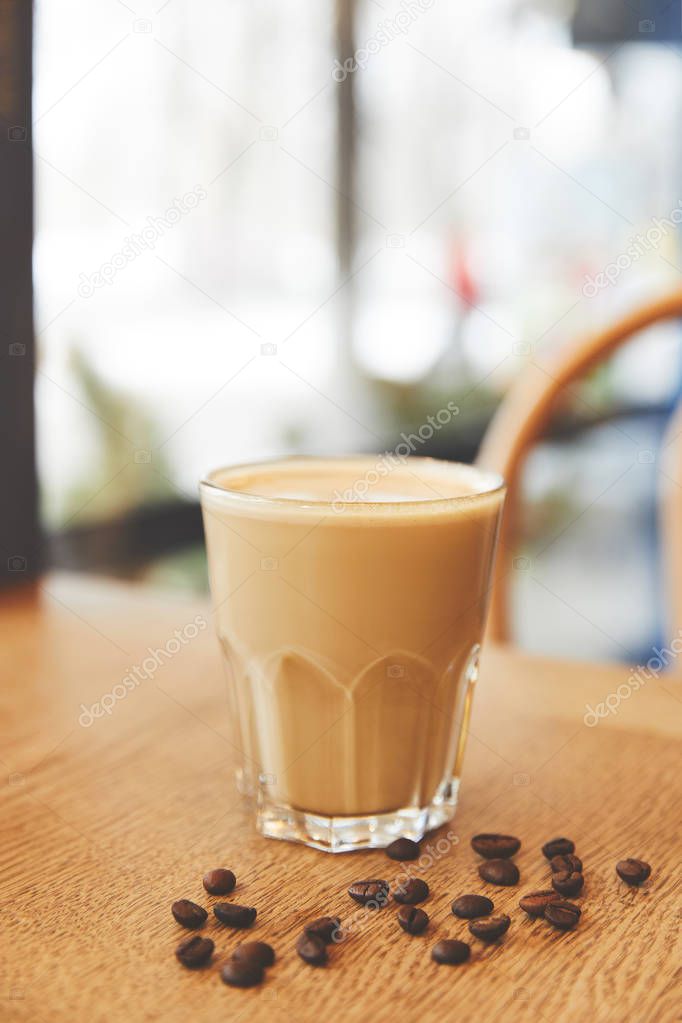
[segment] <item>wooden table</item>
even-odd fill
[[[682,685],[669,678],[648,682],[593,728],[582,723],[586,702],[595,705],[628,681],[628,668],[541,660],[506,650],[487,651],[469,742],[461,806],[452,827],[457,840],[422,873],[431,887],[431,929],[422,937],[408,937],[397,926],[393,907],[365,916],[351,938],[333,950],[327,969],[310,969],[292,951],[303,922],[324,912],[346,917],[357,909],[345,892],[352,879],[396,876],[400,868],[379,851],[336,856],[263,839],[253,832],[247,807],[232,785],[233,758],[216,640],[208,627],[87,728],[77,722],[82,710],[112,691],[126,673],[200,613],[211,624],[207,605],[143,588],[88,579],[48,577],[36,588],[3,597],[0,604],[2,684],[2,895],[0,1019],[79,1023],[127,1021],[311,1021],[492,1020],[662,1022],[681,1019],[680,942],[682,911],[680,861]],[[206,868],[229,865],[239,877],[234,897],[260,911],[251,936],[272,942],[279,958],[259,990],[235,990],[221,984],[218,967],[242,936],[210,922],[205,930],[216,940],[216,964],[193,974],[174,961],[173,949],[186,934],[171,918],[170,903],[181,896],[209,905],[200,880]],[[517,909],[520,892],[547,885],[548,870],[539,846],[559,833],[573,837],[586,866],[583,918],[577,932],[561,934]],[[449,913],[451,898],[468,891],[486,891],[513,920],[504,942],[489,948],[472,939],[472,961],[463,967],[439,967],[430,961],[430,948],[438,937],[467,937],[467,926]],[[496,889],[479,881],[470,836],[486,829],[515,833],[522,837],[520,889]],[[651,879],[640,889],[628,889],[614,874],[615,861],[626,856],[642,857],[654,865]]]

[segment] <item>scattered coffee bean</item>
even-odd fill
[[[175,953],[176,957],[181,964],[188,968],[195,968],[203,966],[212,956],[214,949],[214,942],[210,939],[201,937],[196,935],[182,942],[176,949]]]
[[[426,912],[416,907],[408,905],[404,905],[399,910],[397,916],[399,924],[403,930],[412,935],[420,934],[425,930],[429,923],[429,918]]]
[[[577,856],[572,854],[566,855],[557,855],[551,858],[550,863],[550,867],[553,872],[569,871],[570,872],[582,872],[583,866],[581,859]]]
[[[575,844],[569,839],[561,837],[550,840],[542,846],[543,855],[550,860],[555,856],[572,854],[575,850]]]
[[[182,926],[188,928],[197,928],[203,926],[207,918],[208,914],[206,910],[200,906],[186,899],[182,899],[173,903],[171,908],[172,914],[176,921]]]
[[[264,974],[263,968],[258,963],[235,959],[234,958],[225,963],[221,970],[221,977],[223,982],[232,986],[247,988],[260,984],[262,982]]]
[[[402,904],[413,905],[421,902],[427,899],[429,895],[429,886],[422,878],[411,878],[396,889],[393,896],[395,901]]]
[[[583,888],[584,880],[582,873],[575,871],[561,871],[553,874],[552,879],[552,885],[556,892],[564,896],[574,896]]]
[[[455,916],[466,919],[471,919],[490,915],[494,909],[494,904],[489,898],[479,895],[463,895],[454,900],[451,905],[452,912]]]
[[[234,888],[236,883],[236,879],[233,872],[224,868],[217,868],[206,873],[203,878],[203,886],[208,893],[214,895],[224,895],[230,893]]]
[[[469,930],[476,937],[486,942],[493,942],[500,938],[508,929],[510,925],[510,917],[504,913],[498,916],[489,916],[471,920],[469,924]]]
[[[514,836],[498,834],[481,834],[474,836],[471,840],[471,846],[478,854],[487,859],[500,858],[507,858],[516,854],[521,846],[521,841]]]
[[[463,963],[469,959],[470,955],[470,946],[464,942],[458,940],[446,939],[442,939],[433,946],[432,953],[432,959],[439,964],[446,964],[453,965]]]
[[[246,928],[252,926],[257,914],[257,909],[230,903],[218,903],[213,907],[213,911],[217,919],[222,923],[235,928]]]
[[[379,908],[386,904],[389,894],[389,885],[385,880],[375,880],[356,881],[348,888],[348,893],[352,899],[361,904],[370,906],[370,908]]]
[[[616,866],[616,872],[621,879],[628,884],[633,885],[638,885],[644,882],[651,874],[651,866],[644,861],[633,858],[628,858],[618,862]]]
[[[532,917],[544,917],[546,908],[549,904],[562,901],[559,895],[554,890],[539,890],[527,894],[522,897],[519,902],[519,907]]]
[[[232,959],[242,962],[254,963],[263,968],[271,966],[275,960],[275,953],[271,946],[264,942],[256,941],[239,944],[232,954]]]
[[[555,927],[561,930],[570,930],[574,928],[579,921],[581,914],[580,908],[576,905],[570,902],[563,900],[558,900],[545,906],[545,918]]]
[[[391,859],[399,861],[413,860],[418,858],[420,854],[420,848],[418,843],[408,838],[401,837],[393,841],[386,847],[385,852]]]
[[[297,953],[304,961],[310,965],[317,966],[324,965],[327,960],[327,951],[324,940],[314,935],[309,935],[304,932],[297,940],[296,949]]]
[[[322,917],[313,921],[304,928],[305,933],[309,935],[318,938],[327,944],[331,943],[340,936],[341,926],[341,920],[337,917]]]
[[[496,885],[503,886],[509,886],[517,884],[520,876],[518,868],[514,863],[507,859],[491,859],[486,861],[479,866],[479,874],[483,880]]]

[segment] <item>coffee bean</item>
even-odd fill
[[[478,917],[488,916],[493,912],[494,906],[493,902],[489,898],[479,895],[463,895],[454,900],[451,905],[451,909],[453,914],[458,917],[468,919],[472,919]]]
[[[481,834],[474,836],[471,840],[471,846],[478,854],[487,859],[500,858],[507,858],[516,854],[521,846],[521,841],[514,836],[498,834]]]
[[[264,942],[256,941],[239,944],[232,954],[232,959],[237,960],[241,962],[254,963],[263,968],[271,966],[275,960],[275,953],[271,946]]]
[[[576,926],[579,921],[581,914],[580,908],[571,902],[563,900],[559,900],[549,903],[545,908],[545,918],[556,928],[562,930],[571,930]]]
[[[389,885],[385,880],[375,880],[356,881],[348,888],[348,893],[352,899],[363,905],[367,905],[371,908],[380,908],[385,905],[388,900],[389,892]]]
[[[544,917],[546,908],[550,903],[554,903],[562,901],[559,895],[554,890],[539,890],[527,894],[522,897],[519,902],[519,907],[532,917]]]
[[[550,840],[542,846],[543,855],[550,860],[554,857],[560,855],[568,855],[574,853],[575,849],[575,844],[569,839],[561,837]]]
[[[417,878],[411,878],[396,889],[393,896],[395,901],[402,904],[413,905],[423,901],[427,899],[429,895],[429,886],[423,879]]]
[[[453,965],[463,963],[469,959],[470,955],[470,946],[464,942],[458,940],[446,939],[442,939],[435,944],[432,950],[432,959],[439,964],[446,964]]]
[[[517,884],[520,876],[518,868],[514,863],[507,859],[491,859],[486,861],[479,866],[479,874],[483,880],[496,885],[505,886],[509,886]]]
[[[416,841],[402,837],[395,840],[388,845],[385,850],[386,854],[393,860],[404,861],[417,859],[420,854],[420,848]]]
[[[175,953],[176,957],[181,964],[188,968],[196,968],[204,965],[209,960],[213,953],[214,949],[214,942],[210,939],[201,937],[196,935],[182,942],[176,949]]]
[[[633,858],[628,858],[617,863],[616,868],[616,872],[621,879],[628,884],[633,885],[638,885],[644,882],[651,874],[651,866],[644,861]]]
[[[469,930],[476,937],[486,942],[493,942],[500,938],[508,929],[510,925],[510,917],[504,913],[498,916],[489,916],[472,920],[469,922]]]
[[[217,904],[213,907],[213,911],[217,919],[222,923],[235,928],[246,928],[252,926],[257,914],[257,909],[226,902]]]
[[[297,940],[296,949],[297,953],[304,961],[310,965],[317,966],[324,965],[327,960],[327,950],[324,941],[320,938],[313,935],[309,935],[304,932]]]
[[[414,935],[422,933],[429,924],[429,918],[426,912],[414,906],[405,905],[400,908],[397,915],[398,922],[402,929],[408,933]]]
[[[582,872],[583,866],[581,859],[577,856],[572,854],[566,855],[558,855],[551,858],[550,863],[550,867],[553,872],[569,871],[570,872]]]
[[[264,974],[263,968],[258,963],[240,960],[234,958],[225,963],[221,970],[221,977],[224,983],[238,987],[246,988],[261,984]]]
[[[552,879],[553,888],[559,893],[564,896],[574,896],[583,888],[584,880],[582,873],[575,871],[561,871],[553,874]]]
[[[172,914],[177,922],[184,927],[189,928],[197,928],[203,926],[206,920],[208,915],[206,910],[200,906],[186,899],[182,899],[173,903],[171,908]]]
[[[224,895],[230,893],[234,888],[236,883],[236,879],[233,872],[224,868],[217,868],[206,873],[203,878],[203,886],[208,893],[214,895]]]
[[[306,934],[318,938],[327,944],[331,943],[335,940],[339,941],[341,934],[341,920],[337,917],[322,917],[313,921],[304,928]]]

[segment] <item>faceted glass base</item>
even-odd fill
[[[428,832],[450,821],[455,813],[460,779],[454,778],[442,785],[431,804],[423,808],[406,808],[383,814],[352,817],[328,817],[297,810],[285,805],[273,803],[262,790],[258,797],[257,830],[266,837],[297,842],[328,852],[344,852],[369,848],[383,848],[398,837],[406,837],[418,841]]]

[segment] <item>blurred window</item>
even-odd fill
[[[453,399],[461,414],[424,452],[470,460],[503,392],[537,351],[593,329],[641,299],[679,283],[680,160],[677,129],[682,111],[680,28],[668,17],[622,18],[622,5],[557,4],[546,0],[481,0],[472,6],[432,0],[231,1],[147,0],[37,0],[35,109],[36,189],[37,403],[44,520],[70,557],[96,547],[96,527],[133,518],[139,541],[130,548],[139,561],[157,513],[163,512],[174,559],[169,570],[172,579],[201,578],[200,547],[190,570],[182,544],[200,540],[198,517],[172,518],[178,501],[196,507],[196,482],[209,467],[283,452],[383,449]],[[562,429],[603,428],[604,466],[617,466],[620,437],[607,424],[625,419],[651,443],[680,391],[678,330],[669,327],[632,346],[586,384]],[[551,460],[540,453],[528,468],[529,495],[548,536],[558,527],[556,493],[580,510],[565,438]],[[632,585],[654,561],[651,531],[636,524],[654,515],[654,491],[645,496],[623,493],[622,503],[645,502],[629,525]],[[561,573],[575,554],[558,544],[550,571]],[[523,638],[536,646],[543,624]]]

